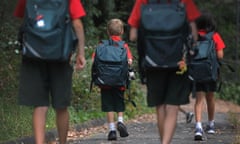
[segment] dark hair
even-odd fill
[[[210,12],[206,11],[201,11],[201,16],[197,19],[196,20],[197,29],[199,30],[202,29],[206,30],[206,32],[217,31],[217,26],[215,20],[213,16]]]

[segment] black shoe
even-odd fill
[[[116,131],[110,131],[108,135],[108,139],[109,141],[116,140],[117,140],[117,136]]]
[[[186,123],[191,123],[194,116],[195,115],[191,112],[188,112],[186,115]]]
[[[126,126],[122,123],[120,122],[118,122],[117,125],[117,130],[119,131],[120,135],[120,137],[126,137],[130,135],[128,134]]]

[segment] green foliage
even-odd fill
[[[90,120],[99,119],[105,117],[105,113],[101,112],[101,110],[100,109],[92,110],[81,110],[75,111],[77,110],[73,107],[68,108],[70,109],[70,121],[71,127],[72,127],[77,124],[83,123]]]
[[[95,1],[82,0],[85,9],[87,13],[87,16],[83,18],[83,22],[85,26],[86,44],[89,45],[95,45],[99,40],[108,38],[106,31],[106,27],[107,21],[111,19],[112,18],[120,18],[126,24],[125,27],[126,33],[124,34],[124,38],[126,38],[128,34],[127,20],[129,16],[129,14],[134,2],[133,0],[129,1],[116,0],[112,1],[106,0],[93,0]]]
[[[31,135],[32,131],[31,118],[31,114],[30,110],[22,107],[20,107],[15,104],[9,105],[9,103],[2,103],[1,101],[0,108],[0,121],[1,125],[0,134],[1,132],[0,139],[1,140],[0,142],[6,140],[12,140],[18,137]]]
[[[236,104],[240,105],[240,98],[238,94],[240,93],[240,83],[238,82],[230,82],[224,81],[226,82],[223,82],[221,89],[219,93],[217,93],[217,96],[221,99],[233,102]]]
[[[86,45],[95,45],[96,41],[97,43],[98,37],[100,34],[102,30],[101,26],[100,28],[95,26],[94,17],[98,17],[103,13],[98,9],[97,9],[95,5],[96,5],[96,0],[94,2],[90,2],[87,0],[82,0],[82,2],[87,13],[87,16],[83,18],[83,20],[85,32]]]

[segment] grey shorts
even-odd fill
[[[34,106],[32,107],[41,106],[49,106],[51,103],[54,108],[64,108],[70,105],[71,97],[72,80],[72,76],[73,70],[69,63],[70,62],[51,62],[31,60],[23,58],[20,70],[20,74],[19,97],[19,105]]]
[[[178,75],[176,74],[176,70],[165,70],[161,69],[163,70],[154,70],[148,71],[146,72],[147,80],[147,102],[149,107],[152,107],[157,106],[163,104],[179,105],[188,104],[189,102],[189,97],[191,90],[191,82],[188,78],[186,73],[182,75]]]

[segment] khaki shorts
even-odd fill
[[[53,62],[39,61],[23,58],[20,71],[20,75],[19,96],[19,105],[35,106],[33,107],[42,106],[48,106],[52,103],[53,108],[64,108],[70,105],[71,96],[72,80],[72,74],[73,70],[69,63],[70,62]]]

